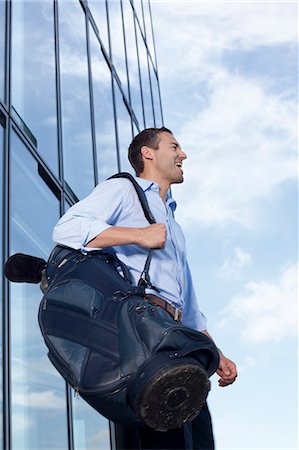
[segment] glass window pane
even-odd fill
[[[58,170],[56,99],[54,43],[54,33],[53,2],[46,0],[39,2],[22,2],[15,0],[12,5],[12,103],[17,112],[36,139],[38,150],[52,170],[57,174]]]
[[[144,31],[144,25],[142,11],[142,0],[134,0],[133,2],[135,11],[137,15],[140,26],[142,30],[143,33]]]
[[[138,64],[136,42],[135,36],[134,19],[131,5],[129,1],[124,1],[123,4],[124,19],[126,38],[127,48],[127,52],[129,71],[130,94],[131,102],[131,106],[134,111],[136,117],[138,121],[140,128],[143,128],[144,122],[141,99],[140,86],[140,82]]]
[[[131,119],[123,100],[121,93],[118,87],[115,82],[115,94],[117,113],[117,121],[118,131],[119,147],[121,166],[121,171],[130,172],[128,173],[136,174],[130,163],[128,159],[128,147],[132,140],[132,134]]]
[[[151,69],[151,81],[153,96],[154,107],[155,117],[155,121],[156,127],[161,127],[163,124],[161,112],[161,106],[159,92],[158,84],[158,80],[151,64],[150,63]]]
[[[109,423],[107,419],[102,416],[83,400],[80,398],[73,398],[73,413],[74,435],[74,450],[109,450],[110,448]]]
[[[5,10],[6,2],[2,0],[0,2],[0,100],[4,100],[4,92],[5,72]]]
[[[0,177],[3,181],[3,168],[4,146],[4,129],[0,124]],[[4,448],[3,447],[3,436],[2,417],[3,405],[2,394],[0,397],[0,409],[1,413],[0,414],[1,419],[0,428],[0,449]],[[2,342],[2,307],[0,313],[0,362],[2,368],[2,357],[3,353]],[[2,212],[3,210],[3,203],[2,205],[3,197],[3,182],[0,185],[0,206]],[[2,293],[2,291],[3,269],[1,263],[0,272],[0,289]],[[3,223],[1,219],[0,224],[0,228],[1,238],[3,235]],[[1,369],[0,378],[0,388],[2,393],[2,371]]]
[[[64,171],[65,179],[78,198],[82,198],[90,192],[94,185],[94,179],[92,145],[91,128],[89,87],[86,40],[85,15],[78,1],[61,1],[59,5],[60,62],[61,70],[62,105],[63,144],[64,164]]]
[[[146,36],[147,45],[149,50],[151,54],[152,60],[154,63],[154,51],[153,36],[151,23],[150,10],[150,6],[148,0],[145,0],[143,8],[144,12]]]
[[[134,123],[133,124],[133,137],[135,137],[139,132],[139,131]]]
[[[117,155],[115,135],[115,130],[113,106],[112,96],[111,73],[109,68],[102,54],[99,43],[91,29],[90,32],[91,60],[93,82],[94,104],[95,115],[96,133],[97,152],[98,172],[99,182],[105,179],[118,171],[117,162]]]
[[[67,434],[65,382],[50,363],[47,357],[47,351],[38,324],[37,317],[39,304],[42,294],[38,285],[23,283],[11,283],[10,288],[11,322],[11,375],[12,397],[12,449],[17,450],[24,449],[37,450],[68,449]],[[37,173],[37,164],[26,148],[14,133],[11,144],[10,201],[10,253],[22,252],[47,259],[53,245],[51,238],[52,229],[59,217],[59,202]]]
[[[139,30],[137,30],[138,42],[139,57],[141,74],[143,99],[145,118],[145,127],[153,127],[154,125],[153,113],[152,102],[150,87],[148,67],[148,61],[146,48],[142,37]]]
[[[99,34],[102,41],[106,50],[108,54],[109,52],[108,36],[107,17],[106,8],[106,4],[105,0],[88,0],[88,5],[96,24],[99,31]]]
[[[120,0],[110,2],[108,10],[109,12],[109,17],[111,40],[111,45],[112,61],[122,85],[122,87],[126,95],[128,91],[127,86],[127,77],[126,68],[125,53],[124,42],[123,27]]]

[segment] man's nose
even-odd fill
[[[187,157],[186,153],[181,149],[180,148],[179,157],[183,160],[185,160]]]

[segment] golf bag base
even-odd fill
[[[187,357],[177,361],[168,362],[168,366],[160,370],[143,384],[143,391],[138,402],[139,415],[147,425],[158,431],[166,431],[174,428],[178,428],[198,415],[201,409],[204,404],[210,388],[210,383],[204,369],[191,358],[189,362]],[[142,375],[145,375],[143,370]]]

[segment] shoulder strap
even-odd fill
[[[155,219],[150,209],[144,192],[140,185],[136,181],[134,177],[130,173],[124,172],[116,173],[107,179],[120,178],[125,178],[131,181],[135,189],[142,207],[145,216],[149,223],[152,224],[156,223]],[[149,273],[150,264],[153,254],[154,249],[150,249],[146,260],[145,265],[138,282],[138,287],[144,291],[147,286],[159,292],[159,290],[151,284]]]
[[[135,189],[142,207],[145,216],[149,223],[152,224],[156,223],[156,222],[152,213],[150,209],[145,195],[143,190],[140,185],[136,182],[135,178],[129,173],[125,172],[120,172],[108,178],[108,179],[119,178],[125,178],[131,181]]]

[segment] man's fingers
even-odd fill
[[[219,379],[221,380],[218,380],[218,383],[220,387],[225,387],[230,385],[234,383],[235,379],[234,379],[230,381],[224,381],[223,379]]]
[[[230,376],[232,372],[231,371],[228,365],[224,362],[223,361],[221,365],[220,365],[218,370],[217,373],[219,372],[220,377],[221,376],[225,375],[226,376]]]
[[[237,371],[236,366],[233,362],[226,358],[222,355],[217,373],[220,377],[219,381],[218,379],[219,386],[224,387],[229,385],[233,383],[236,379],[237,375]]]
[[[140,245],[147,248],[164,248],[165,243],[167,238],[167,232],[165,224],[152,224],[142,229],[141,230],[141,238],[139,241]]]

